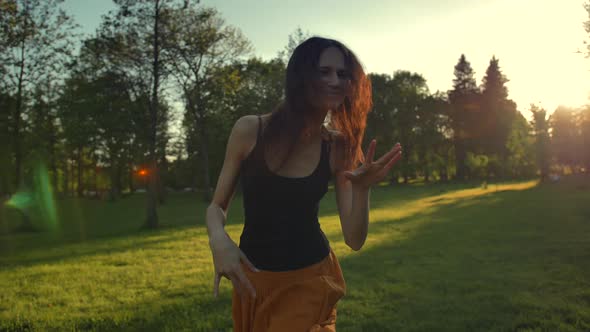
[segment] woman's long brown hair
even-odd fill
[[[273,112],[265,129],[263,139],[263,146],[269,149],[272,155],[283,156],[276,171],[280,170],[292,152],[297,140],[308,130],[314,111],[310,101],[314,94],[318,75],[318,66],[321,53],[327,48],[334,47],[340,50],[344,56],[345,64],[349,78],[349,82],[344,101],[338,108],[329,113],[327,127],[343,134],[340,140],[344,147],[344,167],[351,170],[364,160],[361,145],[365,130],[367,115],[372,105],[371,85],[360,63],[354,53],[341,43],[335,40],[318,37],[312,37],[300,44],[294,51],[287,66],[285,90],[285,99]],[[286,152],[280,150],[286,147]]]

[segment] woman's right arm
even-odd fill
[[[256,116],[244,116],[235,123],[228,140],[224,162],[218,179],[212,201],[206,211],[206,220],[209,242],[213,257],[215,270],[214,289],[214,296],[218,296],[219,283],[222,276],[230,279],[234,287],[240,295],[244,296],[249,292],[251,296],[255,296],[255,290],[242,269],[241,261],[253,271],[257,271],[245,255],[228,235],[224,229],[226,214],[237,184],[241,163],[251,151],[256,141],[258,126],[258,120]]]

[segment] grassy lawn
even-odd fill
[[[369,239],[361,251],[353,252],[343,244],[332,191],[322,203],[321,224],[344,269],[348,292],[338,307],[338,331],[571,331],[590,330],[590,179],[586,177],[568,177],[559,182],[538,186],[536,182],[494,184],[484,188],[465,185],[419,185],[375,188],[371,195],[371,221]],[[7,208],[0,208],[3,222],[0,229],[0,255],[0,331],[42,330],[151,331],[227,331],[231,329],[230,283],[223,279],[219,300],[212,297],[212,262],[203,218],[205,206],[192,194],[173,194],[159,212],[163,227],[156,231],[137,231],[143,222],[145,196],[137,195],[112,203],[72,199],[60,201],[57,206],[60,224],[52,231],[32,234],[5,234],[14,226],[15,212]],[[236,241],[241,231],[242,207],[239,195],[230,209],[227,230]]]

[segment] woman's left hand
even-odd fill
[[[344,176],[352,182],[353,186],[363,189],[368,189],[373,185],[378,183],[383,180],[389,171],[398,160],[401,159],[402,151],[401,145],[398,143],[388,152],[376,161],[373,161],[376,147],[376,141],[374,138],[370,144],[367,153],[365,157],[365,161],[362,166],[354,170],[344,172]]]

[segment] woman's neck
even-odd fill
[[[304,132],[301,141],[305,144],[309,143],[314,142],[321,138],[324,130],[324,126],[323,126],[328,110],[320,111],[314,112],[314,116],[310,119],[309,126]]]

